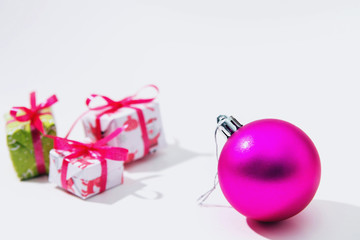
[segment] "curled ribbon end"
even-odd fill
[[[36,95],[35,91],[32,91],[30,94],[30,99],[31,109],[34,110],[36,109]]]
[[[30,94],[30,98],[32,98],[36,97],[36,92],[34,91],[33,90]]]
[[[58,99],[56,95],[52,95],[52,97],[50,98],[52,98],[54,103],[59,101],[58,100]]]

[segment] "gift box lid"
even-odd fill
[[[29,121],[25,122],[16,121],[9,115],[11,114],[5,114],[5,119],[7,123],[6,126],[6,132],[8,136],[11,135],[12,137],[12,141],[15,140],[15,141],[29,149],[33,147],[31,139],[31,130],[30,123]],[[40,116],[40,120],[42,121],[45,133],[48,134],[53,131],[53,132],[57,130],[56,129],[55,124],[53,116],[50,114],[45,114],[47,115],[42,115]],[[42,110],[45,112],[51,112],[49,108]]]

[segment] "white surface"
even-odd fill
[[[93,92],[120,99],[148,83],[157,84],[162,92],[159,98],[164,125],[170,146],[155,157],[128,167],[124,184],[86,201],[65,193],[47,182],[46,176],[22,183],[17,180],[5,145],[5,133],[1,129],[0,168],[1,193],[0,204],[1,238],[58,239],[178,239],[359,239],[360,195],[359,155],[360,137],[359,91],[360,37],[360,2],[355,0],[322,1],[318,0],[292,1],[173,1],[129,1],[6,1],[0,0],[0,112],[5,113],[12,105],[28,105],[28,93],[37,89],[39,100],[56,93],[60,101],[54,109],[59,134],[63,136],[74,120],[85,108],[85,98]],[[216,168],[213,134],[216,116],[221,113],[232,114],[243,123],[266,117],[280,118],[298,125],[312,138],[318,148],[322,161],[322,180],[316,198],[305,211],[288,221],[274,225],[257,225],[228,207],[198,207],[195,199],[210,187]],[[207,203],[212,204],[227,205],[218,189]],[[72,136],[80,139],[83,135],[80,125]]]

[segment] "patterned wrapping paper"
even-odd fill
[[[142,131],[140,125],[140,120],[136,110],[128,107],[124,107],[119,109],[113,113],[105,114],[100,117],[101,137],[105,137],[117,128],[127,124],[128,126],[125,131],[120,134],[109,142],[108,145],[112,146],[125,148],[129,150],[128,158],[125,163],[140,159],[145,156],[144,152],[145,148]],[[149,153],[153,153],[166,145],[160,114],[159,104],[154,102],[135,106],[143,112],[146,129],[149,140]],[[85,135],[94,141],[96,138],[96,116],[102,111],[90,111],[82,120],[85,131]]]
[[[99,160],[88,156],[84,157],[81,157],[71,160],[69,165],[68,165],[66,181],[67,185],[66,190],[83,199],[86,199],[99,193],[100,193],[101,164]],[[63,161],[66,156],[70,154],[68,151],[60,151],[54,149],[50,151],[50,162],[49,181],[62,188],[63,188],[61,181],[61,170]],[[106,159],[107,167],[106,189],[108,189],[123,183],[123,161],[115,161]]]
[[[12,121],[12,118],[8,114],[4,116],[7,122],[8,122],[6,126],[7,142],[12,162],[18,177],[22,180],[28,179],[39,175],[36,163],[33,143],[30,122],[24,122]],[[40,134],[43,156],[45,164],[46,172],[47,174],[49,171],[49,152],[53,147],[53,140],[44,136]],[[42,121],[45,133],[45,134],[50,135],[56,136],[56,129],[53,116],[50,114],[40,116],[40,120]],[[44,112],[50,112],[50,109],[44,109]]]

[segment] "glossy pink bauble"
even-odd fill
[[[314,196],[319,185],[321,172],[320,158],[315,146],[309,137],[299,128],[285,121],[273,119],[265,119],[252,122],[240,128],[228,139],[223,148],[218,162],[218,173],[220,186],[226,198],[233,207],[242,214],[249,218],[266,222],[283,220],[295,215],[304,209],[310,202]]]

